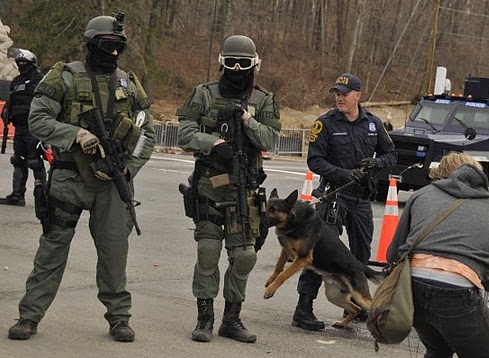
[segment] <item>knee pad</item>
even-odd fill
[[[10,161],[13,166],[17,168],[22,168],[26,167],[26,161],[23,157],[14,154],[10,157]]]
[[[197,261],[196,268],[199,273],[205,276],[211,276],[215,272],[218,267],[218,265],[222,248],[222,242],[218,240],[210,239],[202,239],[198,241],[197,250]]]
[[[249,274],[252,270],[257,260],[257,256],[255,252],[254,246],[249,245],[244,251],[243,247],[239,247],[235,248],[232,252],[232,260],[233,264],[232,271],[237,278],[241,280],[246,280]]]
[[[34,171],[42,169],[44,169],[44,165],[42,160],[39,158],[28,158],[27,161],[27,166]]]

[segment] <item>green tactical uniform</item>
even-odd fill
[[[96,280],[98,288],[98,298],[108,308],[105,317],[110,325],[130,318],[131,295],[126,289],[126,268],[128,248],[128,237],[134,225],[125,204],[121,201],[114,181],[101,181],[85,168],[95,155],[85,155],[75,140],[80,127],[87,127],[86,123],[80,122],[78,114],[94,107],[94,95],[89,77],[82,62],[78,61],[70,64],[56,63],[36,89],[29,118],[29,127],[32,134],[53,147],[55,162],[50,175],[49,198],[51,219],[49,227],[40,238],[40,245],[35,258],[34,267],[26,283],[26,292],[19,305],[20,317],[38,323],[56,296],[66,265],[70,246],[82,210],[90,210],[89,228],[97,250]],[[133,73],[128,74],[118,69],[114,106],[112,135],[122,141],[131,188],[133,178],[150,157],[155,144],[155,133],[149,108],[152,100],[145,92]],[[96,75],[103,106],[107,106],[110,80],[110,75]],[[132,152],[141,132],[146,136],[144,146],[137,156]]]
[[[228,208],[224,213],[210,204],[207,209],[207,218],[196,219],[195,239],[198,243],[198,256],[193,278],[193,295],[199,299],[212,299],[218,296],[220,277],[218,264],[224,238],[229,262],[224,278],[223,296],[227,302],[243,302],[245,298],[245,290],[248,276],[256,262],[256,254],[253,246],[259,234],[259,209],[254,203],[255,190],[248,189],[248,204],[251,228],[246,234],[239,228],[233,226],[232,216],[235,207]],[[223,98],[219,92],[218,83],[214,82],[197,86],[193,94],[184,106],[177,111],[179,118],[178,141],[180,147],[186,151],[194,152],[196,159],[196,168],[193,175],[200,177],[197,185],[199,197],[208,199],[210,203],[237,201],[237,190],[235,186],[219,180],[226,171],[216,160],[213,150],[214,142],[220,137],[228,141],[232,140],[233,123],[220,123],[217,118],[217,111],[230,102],[242,106],[242,100]],[[252,116],[247,125],[243,125],[243,133],[247,143],[245,150],[250,160],[250,172],[259,176],[251,179],[261,183],[263,176],[261,152],[274,149],[281,127],[279,120],[279,109],[272,93],[254,85],[246,104]],[[188,181],[196,181],[193,176]]]

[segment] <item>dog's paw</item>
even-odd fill
[[[346,325],[342,322],[344,321],[337,321],[332,324],[332,327],[341,329],[345,329],[346,327]]]
[[[268,286],[265,291],[264,295],[264,299],[268,299],[272,297],[273,297],[274,293],[275,295],[276,289],[273,288],[273,286]]]

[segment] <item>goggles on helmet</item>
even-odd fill
[[[118,54],[122,54],[126,49],[127,45],[126,41],[117,39],[107,38],[96,38],[94,39],[90,39],[90,41],[89,42],[95,45],[103,51],[112,54],[116,49]]]
[[[118,54],[122,54],[126,49],[127,48],[127,44],[125,41],[121,40],[108,39],[100,38],[102,39],[97,39],[97,46],[104,51],[108,53],[113,53],[116,49]]]
[[[246,57],[223,56],[220,53],[219,56],[219,63],[225,68],[232,70],[247,70],[252,68],[260,64],[261,60],[256,55],[254,58]]]

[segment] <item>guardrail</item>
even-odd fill
[[[278,156],[293,156],[304,157],[307,155],[308,141],[310,134],[310,129],[282,129],[276,147],[268,153]],[[177,144],[178,122],[169,121],[165,122],[156,121],[154,125],[156,132],[156,146],[162,150],[167,151],[172,151],[179,148]]]

